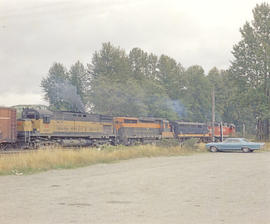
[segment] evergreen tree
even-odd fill
[[[147,116],[146,106],[143,103],[144,91],[138,83],[136,79],[133,78],[129,59],[125,51],[113,46],[109,43],[104,43],[101,50],[94,53],[90,72],[92,75],[91,88],[88,100],[92,106],[92,110],[97,113],[126,116]]]
[[[113,46],[109,43],[104,43],[100,51],[94,53],[93,59],[90,68],[90,73],[92,74],[91,89],[88,100],[92,106],[93,111],[97,113],[118,115],[125,116],[153,116],[177,119],[177,113],[173,111],[170,103],[170,99],[167,94],[165,86],[161,84],[157,77],[158,71],[158,59],[154,54],[149,54],[138,48],[133,48],[127,57],[125,51]]]
[[[161,55],[158,62],[158,80],[160,81],[161,85],[165,87],[166,92],[170,98],[174,100],[179,98],[180,92],[183,86],[182,79],[184,71],[183,67],[179,64],[173,59],[165,55]]]
[[[89,90],[90,90],[90,79],[91,81],[90,75],[87,71],[84,66],[81,62],[77,61],[74,65],[72,65],[69,71],[69,79],[71,84],[77,88],[77,94],[81,97],[82,101],[86,101],[86,99],[85,99]]]
[[[60,63],[54,63],[49,70],[47,77],[42,79],[41,84],[41,86],[45,94],[44,99],[49,102],[51,109],[60,110],[67,109],[68,105],[64,102],[63,102],[61,97],[58,93],[57,88],[58,84],[66,82],[68,79],[68,74],[65,67]]]
[[[49,70],[47,77],[43,78],[41,82],[41,86],[45,94],[45,98],[49,103],[50,109],[55,110],[60,110],[81,111],[85,110],[84,104],[82,102],[81,98],[78,94],[77,87],[71,84],[71,83],[69,74],[66,69],[62,64],[58,63],[54,63]]]
[[[149,76],[149,74],[148,67],[149,69],[148,62],[148,54],[142,50],[138,48],[134,48],[130,51],[129,56],[129,61],[130,69],[133,74],[133,78],[139,81],[141,81],[145,79],[145,78]]]
[[[106,43],[102,43],[102,49],[99,51],[97,51],[93,54],[92,61],[90,68],[90,72],[93,76],[94,79],[102,76],[103,77],[107,77],[112,80],[115,81],[121,82],[127,80],[130,76],[130,69],[128,57],[126,54],[126,52],[118,47],[114,47],[110,42]]]
[[[270,33],[270,7],[267,3],[263,3],[256,6],[253,12],[253,20],[251,23],[247,22],[240,30],[242,37],[241,41],[233,47],[233,51],[234,59],[230,68],[231,76],[237,88],[235,100],[237,100],[242,109],[240,113],[240,117],[248,117],[248,120],[244,121],[254,123],[253,120],[256,120],[257,124],[257,137],[261,139],[269,139],[270,100]]]
[[[202,68],[202,67],[196,65],[190,67],[185,71],[184,78],[184,82],[185,86],[182,92],[183,94],[181,98],[182,99],[187,111],[187,118],[191,121],[205,122],[211,120],[211,88],[209,82],[206,77]]]

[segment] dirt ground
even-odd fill
[[[231,224],[270,224],[270,153],[264,152],[256,153],[206,153],[187,156],[137,159],[111,164],[103,164],[71,170],[56,170],[28,176],[0,176],[0,224],[14,223],[19,224],[61,223],[65,224],[72,223],[94,223],[122,224],[145,223],[157,224],[161,223],[206,224]]]

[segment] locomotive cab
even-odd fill
[[[22,115],[21,119],[19,119],[17,123],[18,127],[19,135],[24,137],[27,136],[27,137],[32,136],[39,135],[39,133],[51,133],[50,126],[51,119],[53,114],[51,111],[46,110],[42,110],[32,109],[27,108],[22,111]]]
[[[22,113],[22,119],[38,120],[42,119],[43,123],[47,123],[46,124],[50,123],[51,118],[53,114],[52,112],[47,110],[42,110],[30,109],[26,108],[28,109],[24,109]]]
[[[172,127],[169,121],[167,120],[163,120],[162,118],[161,123],[161,128],[162,138],[172,138],[174,137]]]

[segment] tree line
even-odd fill
[[[202,122],[211,121],[211,90],[215,88],[216,106],[216,120],[235,124],[239,131],[244,123],[249,134],[256,134],[258,139],[269,139],[270,101],[270,7],[268,3],[257,4],[253,11],[253,21],[245,23],[240,30],[241,40],[233,46],[232,53],[234,57],[228,70],[220,70],[214,66],[207,74],[199,64],[184,68],[181,64],[171,57],[163,54],[159,56],[139,48],[134,48],[128,52],[123,49],[108,42],[102,44],[101,49],[92,54],[92,59],[86,66],[78,61],[68,69],[61,63],[54,63],[49,70],[47,76],[43,78],[41,85],[51,109],[56,110],[85,110],[96,113],[120,116],[146,116],[161,117],[173,120],[180,120]]]

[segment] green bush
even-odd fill
[[[183,143],[182,141],[182,145],[183,147],[191,149],[192,148],[196,148],[196,144],[198,143],[198,139],[194,138],[192,138],[187,140],[186,139]]]
[[[163,139],[157,142],[157,146],[164,147],[172,147],[179,146],[180,144],[180,142],[176,139]]]

